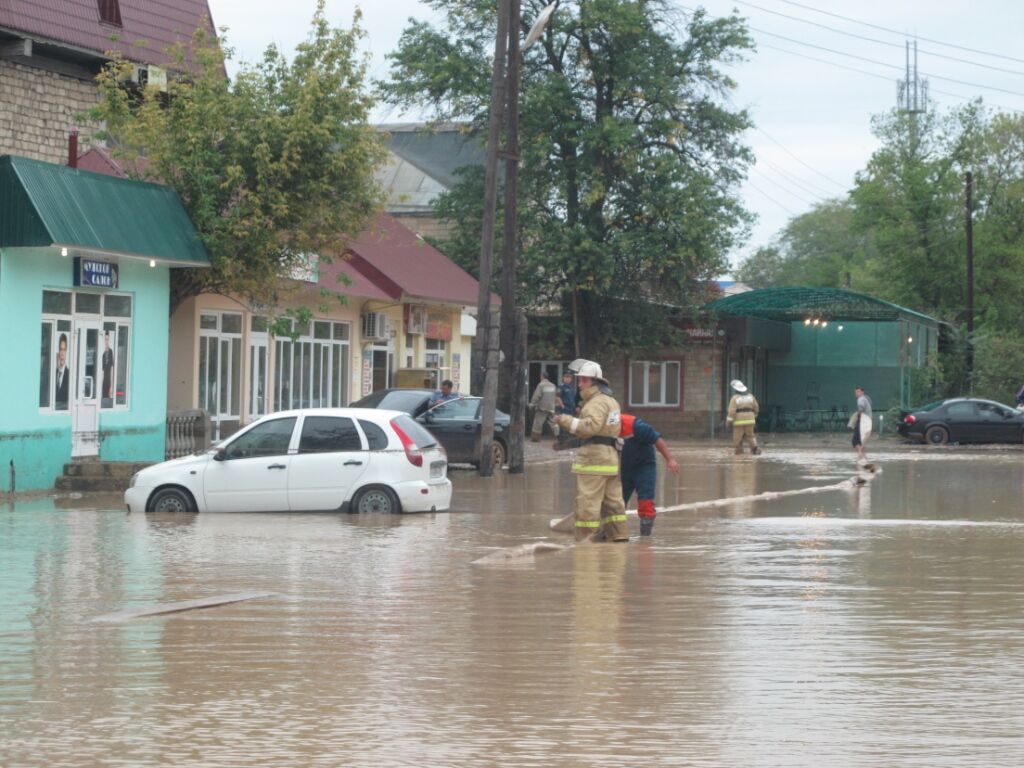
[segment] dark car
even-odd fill
[[[378,408],[404,411],[412,415],[432,433],[445,448],[450,463],[467,463],[479,466],[479,443],[481,428],[481,397],[461,396],[429,408],[428,403],[435,390],[424,389],[390,388],[377,391],[353,403],[352,407]],[[492,455],[493,466],[501,467],[506,461],[508,453],[507,438],[510,421],[509,415],[496,409]]]
[[[951,442],[963,443],[1024,442],[1024,412],[1009,407],[994,401],[970,398],[956,398],[935,402],[912,411],[901,411],[901,418],[897,428],[902,437],[935,445]]]

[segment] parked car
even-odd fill
[[[149,467],[135,474],[124,497],[130,511],[164,512],[209,511],[316,511],[395,512],[443,511],[449,509],[453,487],[447,476],[447,456],[435,437],[404,411],[343,408],[317,408],[274,413],[257,420],[209,450]]]
[[[1024,442],[1024,412],[990,400],[970,398],[955,398],[935,402],[911,411],[901,411],[901,418],[897,428],[902,437],[935,445],[951,442],[963,443]]]
[[[435,391],[427,389],[388,388],[377,391],[353,403],[351,407],[368,408],[386,408],[406,411],[431,432],[445,448],[450,462],[479,465],[482,397],[462,396],[429,408],[429,400]],[[500,467],[506,463],[508,454],[507,438],[511,416],[496,409],[492,456],[493,466]]]

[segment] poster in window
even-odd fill
[[[70,381],[70,371],[67,364],[69,339],[67,333],[61,332],[58,338],[55,366],[55,410],[68,411]]]
[[[437,312],[429,311],[427,315],[426,336],[427,339],[450,341],[453,337],[453,324],[450,312]]]
[[[108,408],[112,407],[113,403],[114,379],[114,353],[111,344],[111,331],[114,327],[114,323],[106,323],[103,334],[103,351],[101,357],[101,407]]]

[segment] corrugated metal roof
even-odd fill
[[[349,264],[396,299],[402,296],[473,306],[478,302],[478,282],[446,256],[388,214],[380,214],[347,249]],[[498,297],[494,296],[493,300],[497,305]]]
[[[716,300],[706,305],[707,309],[726,315],[740,317],[754,317],[785,322],[801,321],[809,317],[827,320],[856,321],[892,321],[907,316],[937,324],[935,319],[911,309],[864,294],[837,288],[786,286],[748,291]]]
[[[155,259],[181,266],[209,266],[209,256],[176,193],[170,188],[150,183],[123,179],[15,156],[0,156],[0,247],[38,247],[59,246],[128,257]]]
[[[115,49],[132,61],[161,65],[171,63],[164,50],[176,42],[188,42],[196,28],[203,24],[211,34],[215,34],[208,3],[204,0],[119,0],[122,27],[101,23],[98,3],[94,0],[3,0],[0,4],[0,27],[32,38],[54,41],[85,49],[101,55]]]

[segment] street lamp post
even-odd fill
[[[557,4],[552,2],[542,10],[528,34],[521,49],[519,44],[520,0],[500,0],[491,96],[480,264],[480,284],[477,334],[473,342],[478,360],[485,361],[482,384],[482,404],[479,472],[482,477],[493,473],[492,449],[497,390],[498,356],[493,316],[490,309],[490,292],[496,215],[497,177],[501,124],[505,122],[506,146],[502,154],[505,160],[505,182],[501,326],[505,329],[504,337],[511,340],[507,362],[512,395],[509,455],[510,472],[523,472],[526,392],[525,318],[518,318],[516,305],[517,233],[518,120],[520,65],[522,52],[540,37]]]

